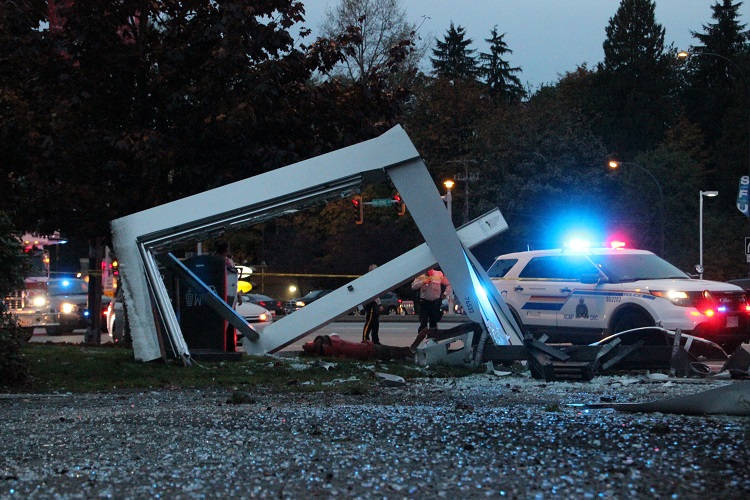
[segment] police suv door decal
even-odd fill
[[[586,290],[575,290],[570,296],[561,309],[558,318],[558,325],[568,327],[597,328],[605,323],[607,309],[612,310],[616,303],[622,301],[622,292],[617,292]]]
[[[523,304],[520,313],[522,322],[528,322],[528,324],[543,326],[552,326],[556,325],[558,312],[564,305],[569,295],[569,292],[561,292],[561,285],[555,282],[531,281],[529,282],[520,282],[518,288],[522,288],[522,290],[517,290],[511,289],[511,293],[515,293],[517,301]]]
[[[510,293],[515,293],[515,302],[522,304],[520,313],[522,322],[537,326],[555,326],[558,321],[557,316],[569,297],[574,283],[573,277],[581,274],[576,269],[580,264],[581,258],[567,255],[549,255],[532,258],[519,274],[518,286],[512,287]]]

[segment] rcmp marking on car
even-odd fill
[[[619,292],[587,291],[577,290],[566,296],[552,296],[532,295],[529,299],[521,308],[525,310],[535,310],[558,311],[570,300],[575,296],[576,299],[581,296],[588,297],[593,297],[598,300],[602,298],[607,302],[612,303],[621,303],[623,297],[640,298],[650,300],[654,300],[657,298],[651,295],[635,292]]]
[[[599,319],[599,315],[594,314],[586,317],[579,316],[577,317],[576,315],[572,314],[564,314],[562,319],[569,320],[579,320],[598,321]]]
[[[527,302],[523,305],[522,309],[543,310],[555,311],[560,310],[568,299],[568,297],[540,296],[531,296]]]

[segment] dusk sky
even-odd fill
[[[602,45],[606,36],[605,30],[610,18],[615,15],[621,0],[463,0],[402,0],[409,21],[421,26],[419,32],[422,37],[443,38],[451,22],[466,29],[467,37],[473,40],[472,47],[479,52],[488,49],[484,39],[490,37],[490,32],[496,24],[499,33],[506,33],[504,40],[514,53],[508,58],[512,66],[521,66],[520,80],[535,89],[542,84],[556,82],[561,75],[584,63],[591,67],[603,59]],[[682,50],[698,42],[691,35],[691,30],[703,33],[703,26],[711,21],[713,0],[656,0],[656,21],[666,29],[665,45],[673,44]],[[317,34],[317,29],[325,16],[326,10],[338,4],[337,0],[303,0],[306,10],[307,25]],[[740,7],[740,22],[750,24],[750,0]]]

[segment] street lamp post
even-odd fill
[[[452,189],[455,184],[453,180],[447,180],[443,183],[446,188],[446,193],[443,198],[445,200],[448,213],[452,224],[453,224],[452,211]],[[453,294],[451,293],[448,298],[448,309],[447,314],[454,314],[454,307]]]
[[[452,188],[455,183],[451,180],[444,181],[444,185],[447,191],[443,198],[445,200],[451,223],[453,223],[452,214]]]
[[[627,165],[635,167],[645,172],[650,176],[657,186],[660,198],[660,253],[663,258],[664,256],[665,247],[664,224],[664,199],[662,189],[660,184],[654,175],[647,169],[638,164],[629,162],[622,162],[611,160],[608,164],[611,169],[615,170],[623,165]]]
[[[715,197],[719,194],[718,191],[700,191],[699,216],[699,268],[698,270],[700,279],[703,279],[703,274],[704,270],[703,265],[703,197]]]

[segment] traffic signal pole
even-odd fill
[[[354,212],[355,224],[359,225],[363,224],[364,217],[363,210],[363,205],[362,196],[356,195],[352,200]]]

